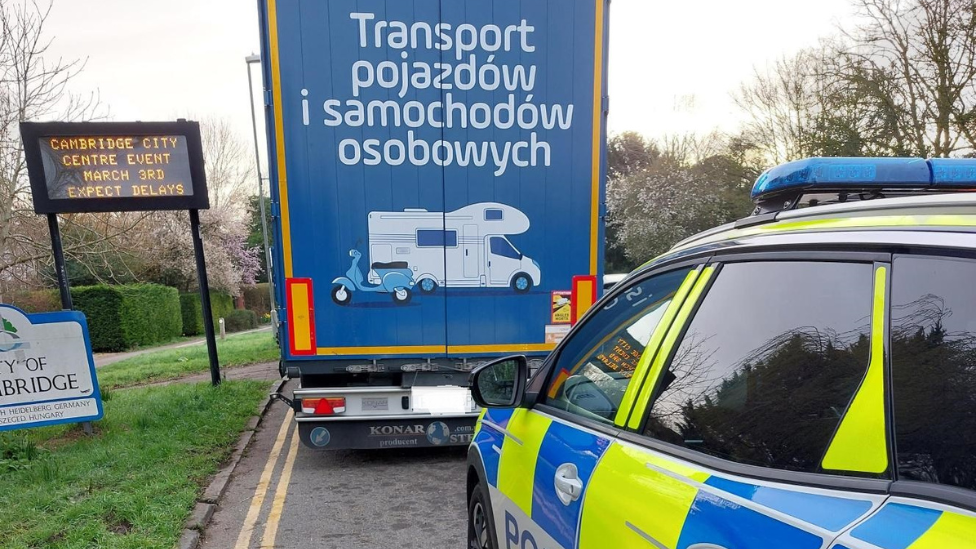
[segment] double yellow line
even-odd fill
[[[274,444],[257,485],[234,549],[249,549],[254,530],[269,489],[271,484],[272,477],[291,425],[294,413],[289,409],[280,428]],[[273,498],[271,507],[262,538],[260,547],[265,548],[274,547],[280,521],[293,469],[299,446],[299,436],[297,426],[293,431],[287,456]]]

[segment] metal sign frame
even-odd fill
[[[207,273],[202,239],[200,231],[199,209],[209,209],[209,199],[199,122],[182,119],[172,122],[22,122],[19,127],[24,145],[35,212],[47,215],[51,237],[53,253],[63,309],[70,312],[73,308],[57,214],[65,213],[100,213],[130,211],[169,211],[188,210],[198,278],[212,384],[219,385],[221,380]],[[47,178],[44,169],[40,143],[40,138],[61,137],[135,136],[160,136],[177,135],[185,138],[193,194],[188,196],[51,199],[48,194]],[[86,424],[86,433],[91,431],[90,425]]]
[[[82,213],[134,211],[195,210],[209,208],[209,203],[199,123],[182,119],[172,122],[23,122],[20,126],[32,191],[35,212],[39,214]],[[43,165],[40,139],[50,137],[155,136],[178,135],[186,139],[193,195],[182,196],[50,199],[48,193],[47,180]]]

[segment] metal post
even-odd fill
[[[272,263],[269,244],[262,176],[261,171],[259,148],[254,102],[251,63],[260,63],[260,56],[252,55],[245,58],[247,70],[254,145],[259,194],[259,202],[267,275],[269,283],[270,305],[273,311],[275,302],[275,296]],[[272,327],[276,330],[277,326]]]
[[[210,299],[209,285],[206,268],[202,238],[200,234],[200,226],[198,209],[189,211],[192,236],[198,275],[204,326],[208,349],[212,385],[217,386],[221,382],[212,309]]]
[[[51,236],[52,248],[63,310],[69,311],[73,309],[73,303],[71,295],[64,257],[63,248],[57,214],[48,214],[48,223]],[[81,422],[83,430],[86,435],[93,435],[93,430],[91,422]]]
[[[72,310],[73,306],[66,269],[60,232],[59,227],[58,219],[56,214],[48,214],[48,223],[51,236],[52,246],[62,305],[63,310]]]

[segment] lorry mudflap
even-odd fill
[[[315,449],[374,449],[467,446],[473,438],[477,415],[463,415],[465,416],[407,418],[400,420],[344,420],[340,421],[330,420],[300,421],[298,425],[301,440],[308,447]]]

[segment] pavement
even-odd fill
[[[276,381],[280,379],[277,362],[268,362],[241,366],[221,367],[221,379],[267,381]],[[169,385],[175,383],[194,383],[211,381],[211,376],[209,371],[178,378],[142,384],[137,387],[152,387]]]
[[[203,535],[202,549],[290,548],[297,549],[370,549],[385,547],[441,549],[464,548],[466,527],[465,478],[465,448],[364,451],[311,450],[300,443],[291,410],[281,403],[275,403],[265,416]],[[285,385],[282,392],[290,396],[298,381],[292,380]],[[227,376],[232,379],[245,374],[241,368],[227,370]],[[248,375],[259,375],[257,367]]]
[[[206,344],[206,337],[200,337],[183,342],[147,348],[134,351],[115,353],[98,353],[94,355],[94,359],[96,368],[148,353],[164,350],[176,349]],[[226,337],[230,338],[246,334],[264,331],[270,331],[270,326],[266,326],[259,328],[230,334]]]

